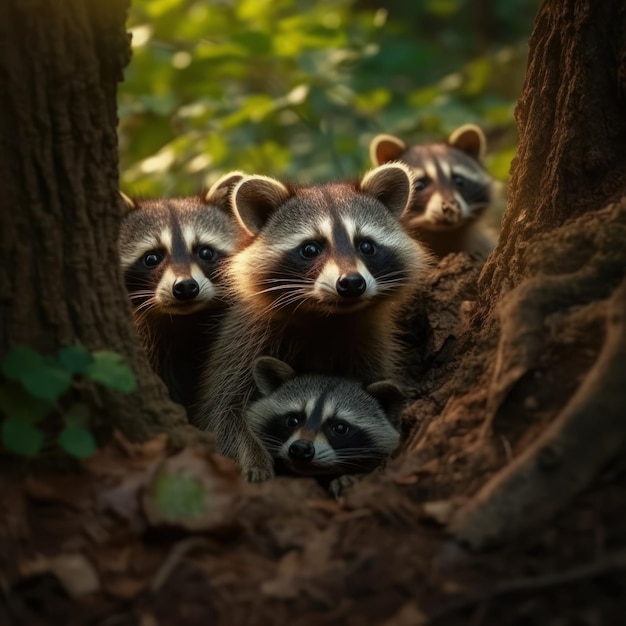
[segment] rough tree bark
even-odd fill
[[[118,268],[116,243],[119,221],[116,114],[117,84],[129,59],[129,41],[124,27],[129,0],[96,1],[67,0],[8,0],[0,5],[0,81],[4,89],[0,104],[0,186],[2,190],[0,233],[0,359],[11,346],[26,345],[47,353],[78,341],[89,349],[111,349],[125,356],[138,377],[138,390],[130,397],[93,389],[91,400],[100,413],[134,438],[144,438],[157,429],[184,423],[183,411],[168,401],[164,386],[152,374],[133,330],[129,308]]]
[[[480,437],[474,439],[469,462],[486,461],[491,473],[504,459],[494,460],[494,450],[503,436],[512,441],[512,455],[518,457],[491,478],[457,514],[449,527],[459,540],[477,549],[501,543],[547,520],[588,485],[626,442],[626,395],[623,390],[626,361],[626,282],[626,5],[620,0],[603,2],[547,0],[539,11],[531,39],[527,76],[516,114],[521,141],[512,168],[508,207],[504,217],[500,242],[478,280],[478,300],[471,332],[479,331],[479,340],[461,362],[455,381],[444,388],[453,398],[430,431],[436,434],[458,409],[476,402],[476,388],[469,389],[459,373],[480,359],[484,392],[478,405],[484,416]],[[538,419],[549,425],[530,445],[523,430]],[[423,451],[434,439],[427,433],[412,448]]]

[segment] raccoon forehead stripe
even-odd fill
[[[305,428],[307,430],[315,432],[319,430],[324,420],[328,418],[332,413],[334,409],[333,404],[327,404],[329,392],[323,392],[316,401],[307,403],[307,418]]]
[[[436,160],[428,160],[424,165],[425,174],[432,180],[436,180],[440,177],[438,175],[439,169]]]

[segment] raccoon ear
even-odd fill
[[[236,185],[244,178],[245,174],[239,171],[231,171],[218,179],[210,188],[206,194],[204,199],[205,203],[214,205],[224,209],[230,209],[230,204],[231,194]]]
[[[273,357],[258,357],[253,364],[253,375],[256,385],[263,395],[269,395],[284,383],[295,376],[295,371],[288,364]]]
[[[486,153],[486,137],[481,128],[474,124],[466,124],[453,131],[447,141],[450,146],[460,150],[481,163]]]
[[[122,215],[124,215],[133,210],[137,209],[136,203],[128,196],[121,191],[118,191],[120,197],[123,203]]]
[[[291,195],[288,189],[280,182],[272,178],[258,175],[246,176],[237,184],[232,194],[232,203],[235,214],[239,222],[250,235],[255,236],[259,233],[273,212],[287,200]]]
[[[402,389],[394,382],[390,380],[383,380],[371,384],[366,387],[366,391],[377,400],[394,426],[398,426],[400,412],[406,400],[406,395]]]
[[[375,197],[387,207],[396,217],[400,216],[407,206],[411,203],[413,191],[413,176],[410,169],[402,163],[398,162],[391,164],[384,164],[368,172],[362,180],[359,187],[361,192]]]
[[[407,149],[407,145],[400,139],[388,134],[379,134],[371,141],[369,149],[370,160],[373,165],[376,166],[392,161],[398,160]]]

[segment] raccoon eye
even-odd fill
[[[151,268],[157,266],[163,259],[163,255],[157,251],[150,251],[144,256],[143,261],[146,266]]]
[[[372,241],[366,240],[362,240],[358,245],[358,249],[360,253],[366,256],[371,256],[375,254],[376,250],[376,245]]]
[[[457,174],[458,175],[453,175],[452,180],[457,187],[461,187],[466,183],[465,178]]]
[[[427,177],[423,177],[416,180],[415,185],[414,187],[416,191],[421,191],[425,189],[428,185],[430,183],[430,179]]]
[[[207,246],[202,246],[204,247],[199,248],[198,253],[199,258],[205,261],[210,261],[214,259],[215,253],[211,247]]]
[[[338,421],[332,424],[331,429],[334,434],[339,436],[343,436],[347,435],[350,429],[349,424],[343,421]]]
[[[314,258],[320,255],[322,251],[322,247],[316,242],[311,241],[303,244],[300,249],[300,253],[303,258],[310,259]]]
[[[291,413],[293,414],[288,414],[285,419],[285,424],[288,428],[293,429],[295,429],[301,422],[301,418],[299,415],[295,414]]]

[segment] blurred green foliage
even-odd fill
[[[306,182],[358,175],[368,168],[368,145],[375,133],[390,132],[410,142],[443,139],[461,123],[474,122],[482,126],[489,138],[488,167],[498,179],[506,179],[517,138],[512,112],[523,83],[528,38],[540,0],[428,0],[412,3],[389,0],[133,0],[128,26],[133,34],[133,57],[119,94],[122,189],[132,194],[150,195],[194,193],[212,183],[222,173],[235,169]]]

